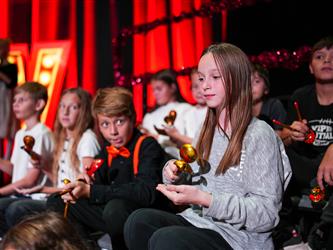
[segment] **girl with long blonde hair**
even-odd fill
[[[208,107],[208,111],[199,137],[195,139],[199,159],[198,164],[192,165],[193,169],[199,168],[200,179],[193,178],[192,185],[173,185],[179,178],[179,171],[173,160],[168,161],[163,170],[163,178],[164,184],[159,184],[156,188],[177,205],[186,205],[191,207],[176,215],[161,211],[150,209],[144,209],[136,211],[129,217],[125,226],[125,239],[129,250],[147,249],[273,249],[271,233],[279,220],[278,212],[281,207],[282,196],[291,176],[291,169],[282,142],[267,123],[252,117],[251,110],[252,106],[251,85],[251,65],[246,55],[236,46],[226,43],[212,45],[204,51],[198,65],[198,70],[200,85]]]

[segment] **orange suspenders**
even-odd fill
[[[145,135],[141,135],[143,136],[140,136],[136,144],[134,149],[133,160],[133,170],[135,177],[138,173],[139,157],[140,148],[143,141],[147,136]]]

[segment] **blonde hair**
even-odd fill
[[[221,106],[215,109],[209,107],[199,138],[197,145],[198,154],[200,159],[208,160],[211,150],[215,129],[217,126],[227,135],[219,123],[219,117],[224,107],[226,111],[226,116],[225,125],[230,123],[231,127],[231,135],[229,139],[229,143],[224,155],[220,162],[215,174],[218,175],[225,173],[227,169],[233,165],[239,164],[243,139],[248,126],[252,118],[251,110],[252,106],[251,81],[251,65],[245,53],[237,47],[231,44],[223,43],[222,44],[212,45],[203,52],[202,56],[211,53],[215,61],[218,70],[224,81],[223,82],[225,90],[225,99]]]
[[[124,115],[130,118],[133,123],[135,123],[136,115],[133,103],[132,94],[129,90],[119,87],[115,87],[111,88],[103,88],[98,90],[95,97],[93,101],[93,113],[96,118],[96,114],[101,114],[109,117],[113,116]]]
[[[80,102],[79,104],[80,110],[76,123],[75,128],[73,135],[73,139],[70,150],[70,166],[74,169],[77,174],[80,172],[80,160],[77,155],[76,151],[81,138],[84,132],[88,129],[94,127],[94,122],[91,110],[91,98],[90,94],[81,88],[71,88],[66,90],[62,92],[61,98],[67,94],[75,94],[79,98]],[[57,115],[54,128],[54,140],[56,144],[53,164],[54,178],[55,176],[54,183],[56,183],[59,167],[58,160],[60,159],[66,137],[65,129],[64,129],[59,120],[59,109],[58,107]]]
[[[54,212],[48,211],[28,217],[10,229],[4,237],[1,245],[1,249],[5,249],[7,248],[19,250],[39,250],[44,249],[67,250],[86,250],[88,249],[85,244],[71,224],[60,215]]]

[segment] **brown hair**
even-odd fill
[[[39,100],[44,100],[45,104],[45,105],[42,110],[41,108],[40,114],[42,113],[45,107],[48,100],[48,97],[47,88],[43,85],[37,82],[27,82],[23,84],[16,87],[14,93],[15,94],[17,94],[23,92],[29,93],[29,94],[34,101],[36,102]]]
[[[176,87],[174,95],[176,101],[181,102],[185,102],[185,101],[180,92],[179,85],[177,79],[177,75],[175,71],[171,69],[162,69],[154,74],[151,79],[152,80],[158,80],[162,81],[169,86],[175,85],[174,86]]]
[[[257,73],[259,76],[260,77],[264,80],[265,85],[268,91],[269,89],[270,91],[270,84],[269,75],[269,71],[261,65],[259,64],[254,64],[252,65],[253,69],[253,73],[254,73],[258,72]]]
[[[128,90],[124,88],[118,87],[111,88],[103,88],[98,90],[95,97],[93,101],[93,112],[94,116],[101,114],[109,117],[114,116],[124,115],[130,118],[133,123],[135,123],[136,117],[136,113],[134,107],[132,96],[132,93]]]
[[[73,134],[73,140],[70,151],[70,155],[71,165],[78,175],[79,171],[80,161],[76,153],[78,145],[83,134],[86,130],[94,127],[94,121],[92,116],[91,107],[91,97],[89,93],[81,88],[70,88],[62,92],[61,98],[67,94],[75,94],[80,100],[79,106],[80,110],[76,123],[75,130]],[[59,120],[58,116],[59,108],[58,109],[54,129],[54,140],[56,143],[55,151],[55,155],[53,163],[53,168],[56,184],[58,170],[59,168],[58,161],[60,158],[63,148],[64,142],[66,138],[65,130],[62,126]]]
[[[222,44],[212,45],[203,51],[202,56],[211,53],[215,61],[219,73],[222,77],[225,90],[225,99],[221,106],[215,109],[209,107],[199,138],[197,145],[198,154],[200,159],[208,160],[211,150],[214,133],[217,126],[228,136],[219,123],[219,117],[223,109],[226,108],[226,118],[225,125],[231,123],[231,135],[229,139],[229,143],[224,155],[220,162],[215,174],[217,175],[225,173],[227,169],[233,165],[239,164],[243,139],[248,126],[252,118],[251,72],[251,65],[245,53],[237,47],[231,44],[223,43]]]
[[[311,61],[313,57],[313,56],[315,52],[324,48],[325,48],[329,49],[333,47],[333,37],[331,36],[327,36],[329,37],[325,37],[321,39],[312,47],[311,56]]]
[[[72,225],[59,214],[48,211],[28,217],[10,229],[4,237],[1,245],[1,249],[9,248],[19,250],[42,250],[46,249],[65,250],[86,250],[88,249]]]

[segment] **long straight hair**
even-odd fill
[[[76,94],[80,101],[79,105],[80,111],[76,122],[75,129],[73,135],[71,147],[69,152],[70,156],[70,167],[72,167],[77,174],[80,173],[80,161],[76,153],[79,142],[84,132],[89,128],[93,128],[94,124],[91,108],[91,98],[90,94],[81,88],[71,88],[66,90],[62,93],[61,98],[67,94]],[[55,156],[53,162],[53,169],[54,183],[57,183],[57,176],[59,168],[58,162],[60,158],[63,148],[66,137],[66,132],[59,120],[59,109],[58,107],[57,115],[55,123],[54,136],[54,140],[56,144],[55,149]]]
[[[225,99],[219,108],[209,108],[196,146],[198,153],[200,159],[208,160],[211,150],[215,130],[217,126],[229,138],[229,143],[216,171],[215,175],[224,174],[229,167],[240,164],[242,144],[247,128],[252,118],[251,68],[251,64],[244,52],[234,45],[226,43],[212,45],[203,51],[202,56],[211,53],[214,59],[225,89]],[[219,123],[219,117],[224,108],[226,112],[225,125],[230,123],[231,129],[231,133],[230,138]]]

